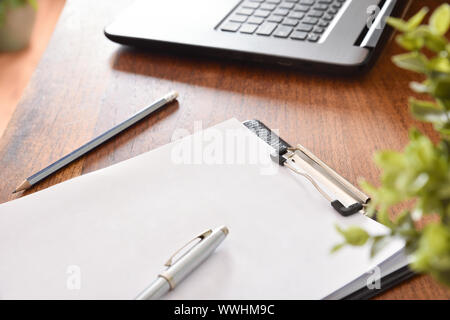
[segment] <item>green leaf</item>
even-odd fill
[[[434,52],[439,53],[446,50],[447,40],[444,36],[438,34],[432,31],[431,27],[425,25],[421,25],[413,30],[405,33],[397,38],[397,43],[406,49],[412,51],[417,51],[421,49],[424,45],[429,49]]]
[[[431,80],[430,85],[430,93],[437,98],[441,100],[445,100],[450,99],[450,75],[442,75],[436,77]]]
[[[0,28],[1,28],[4,22],[6,11],[6,7],[5,3],[0,1]]]
[[[399,55],[393,57],[393,61],[398,67],[409,70],[425,74],[429,72],[427,66],[428,64],[428,60],[426,56],[421,53],[417,52],[408,53]]]
[[[450,110],[450,99],[437,99],[437,102],[439,106],[443,109],[448,110]]]
[[[26,0],[4,0],[4,1],[8,7],[13,8],[22,6],[26,4]]]
[[[412,142],[416,141],[423,137],[423,135],[420,131],[415,128],[411,128],[409,131],[409,138],[411,141]]]
[[[416,14],[411,18],[408,21],[406,25],[407,25],[407,31],[411,31],[419,26],[429,11],[430,10],[426,7],[424,7]]]
[[[413,269],[420,272],[428,272],[438,280],[450,286],[450,228],[442,224],[434,223],[426,226],[419,241],[419,246],[417,250],[414,254],[414,260],[412,264]]]
[[[394,221],[394,224],[397,226],[403,223],[408,219],[410,214],[409,211],[406,210],[397,215]]]
[[[412,51],[417,51],[421,49],[425,44],[425,40],[424,37],[416,37],[408,33],[402,35],[400,35],[396,37],[396,42],[402,47],[407,50]]]
[[[30,5],[36,10],[38,9],[38,5],[37,0],[27,0],[28,4]]]
[[[444,35],[448,31],[450,24],[450,5],[446,3],[445,3],[435,10],[435,11],[430,18],[430,26],[433,31],[434,32],[439,35]]]
[[[411,98],[410,103],[411,110],[414,116],[418,119],[424,121],[433,123],[436,122],[445,122],[447,119],[446,111],[440,108],[434,103],[426,101],[422,101]]]
[[[361,179],[360,184],[363,190],[370,194],[372,194],[376,192],[376,188],[371,184],[367,181],[366,180],[362,180]]]
[[[389,242],[387,237],[385,236],[378,236],[374,238],[371,246],[370,253],[371,258],[375,257]]]
[[[426,82],[422,83],[416,82],[411,82],[410,84],[410,88],[416,92],[421,93],[427,93],[429,92],[429,88],[427,83]]]
[[[386,22],[391,26],[396,29],[402,32],[408,32],[412,31],[419,26],[429,11],[428,8],[424,7],[416,14],[407,21],[406,22],[400,19],[392,17],[387,18]]]
[[[393,230],[394,226],[391,220],[390,221],[389,212],[386,210],[379,210],[377,213],[377,221],[389,228]],[[392,191],[390,193],[394,194]],[[395,201],[391,201],[389,202],[393,202]]]
[[[332,247],[331,252],[332,253],[334,253],[338,251],[343,248],[346,244],[347,243],[342,243],[338,244]]]
[[[430,32],[423,37],[424,41],[424,45],[430,50],[434,52],[439,53],[445,50],[446,48],[447,40],[442,36]]]
[[[341,229],[339,226],[336,226],[337,231],[343,236],[347,244],[349,244],[355,246],[362,246],[366,243],[370,236],[369,235],[365,230],[359,227],[353,226],[350,227],[346,230]]]
[[[450,73],[450,62],[448,58],[446,57],[438,57],[431,59],[428,64],[428,68],[434,71],[441,73]],[[450,79],[450,76],[447,77]]]
[[[408,28],[407,22],[401,19],[392,17],[388,17],[386,20],[387,23],[391,26],[399,31],[403,32],[407,32],[408,31],[407,27]]]
[[[375,154],[375,163],[381,168],[385,170],[389,169],[396,170],[403,168],[405,164],[404,160],[404,156],[400,153],[395,151],[383,151]]]
[[[418,233],[415,226],[414,221],[410,212],[406,210],[406,211],[402,212],[397,218],[394,223],[396,225],[395,232],[397,234],[408,240],[416,239],[418,237]]]
[[[4,22],[7,9],[22,6],[28,3],[30,5],[36,10],[38,6],[37,0],[0,0],[0,28],[1,28]]]

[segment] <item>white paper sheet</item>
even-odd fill
[[[384,227],[361,214],[346,219],[338,215],[309,182],[270,162],[262,164],[177,164],[180,146],[191,138],[186,138],[116,165],[65,182],[48,189],[0,206],[0,299],[131,299],[155,279],[170,255],[194,236],[206,229],[224,225],[229,227],[230,233],[214,254],[165,298],[172,299],[322,299],[365,273],[401,249],[404,242],[394,241],[371,261],[367,248],[346,248],[336,254],[330,254],[331,247],[342,240],[333,227],[336,223],[342,226],[361,225],[375,234],[386,232]],[[221,132],[239,132],[238,136],[251,142],[248,150],[259,149],[268,157],[270,148],[236,120],[232,119],[205,131],[208,142],[197,140],[204,148],[218,141]],[[222,142],[225,157],[234,158],[225,138]],[[193,150],[192,159],[199,153]]]

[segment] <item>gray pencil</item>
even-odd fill
[[[28,189],[32,186],[65,166],[80,157],[131,126],[167,104],[178,97],[178,92],[172,91],[149,106],[136,113],[128,119],[102,134],[60,159],[43,169],[29,177],[18,186],[13,193]]]

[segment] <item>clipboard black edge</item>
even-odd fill
[[[374,297],[410,278],[416,275],[408,266],[405,266],[381,278],[381,284],[380,289],[369,289],[366,287],[362,288],[341,299],[343,300],[366,300]],[[271,146],[278,152],[282,148],[292,147],[291,145],[278,136],[261,121],[255,119],[244,121],[242,124],[264,141]]]
[[[283,148],[288,148],[292,146],[277,135],[262,122],[254,119],[255,120],[248,120],[241,123],[248,128],[248,129],[254,133],[261,139],[275,149],[276,152],[279,152]]]
[[[372,298],[384,292],[405,281],[417,275],[416,273],[411,270],[407,265],[381,278],[381,282],[380,289],[371,289],[364,287],[358,290],[341,299],[343,300],[367,300]]]

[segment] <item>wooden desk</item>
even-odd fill
[[[28,47],[18,52],[0,52],[0,138],[14,111],[16,106],[20,99],[23,91],[27,85],[41,57],[45,50],[59,16],[65,4],[65,0],[39,0],[38,3],[39,8],[37,12],[36,21],[31,37],[30,44]]]
[[[233,117],[242,120],[257,118],[273,128],[279,128],[281,136],[291,143],[301,142],[355,184],[360,176],[376,182],[379,172],[371,161],[374,151],[387,148],[401,149],[407,142],[408,127],[415,125],[430,134],[430,127],[414,122],[408,112],[407,99],[411,93],[407,83],[416,78],[414,74],[397,69],[390,61],[391,56],[400,51],[392,41],[372,71],[361,77],[343,79],[309,74],[293,70],[214,59],[137,51],[110,42],[103,35],[103,27],[131,1],[108,1],[70,0],[64,10],[52,39],[0,143],[0,166],[1,170],[0,203],[17,198],[11,192],[25,177],[45,166],[124,119],[151,101],[172,89],[180,92],[179,102],[149,118],[63,170],[26,193],[35,192],[79,175],[111,165],[168,143],[175,129],[182,128],[192,131],[194,121],[201,121],[205,128]],[[435,298],[450,299],[450,292],[434,283],[429,277],[418,277],[380,296],[382,298]],[[423,2],[416,1],[410,12],[416,12]],[[442,1],[430,0],[429,5],[435,7]]]

